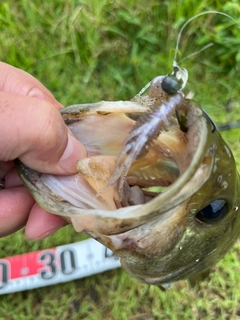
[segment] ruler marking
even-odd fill
[[[0,295],[3,294],[32,289],[52,285],[59,283],[75,280],[120,267],[120,261],[111,251],[93,239],[86,240],[57,247],[4,258],[5,259],[0,259]]]

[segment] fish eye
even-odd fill
[[[181,87],[180,81],[173,75],[169,75],[163,78],[161,85],[162,86],[162,90],[166,93],[170,95],[175,94]]]
[[[229,207],[228,203],[224,200],[220,199],[219,199],[212,201],[212,202],[202,209],[196,214],[196,219],[202,222],[209,224],[211,224],[224,218],[229,211]]]

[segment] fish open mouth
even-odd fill
[[[64,120],[77,139],[83,143],[88,153],[88,157],[77,162],[78,173],[71,176],[58,176],[37,173],[21,164],[20,169],[20,176],[41,207],[50,212],[73,219],[79,217],[81,221],[77,231],[84,229],[91,223],[93,230],[108,234],[112,234],[133,228],[148,221],[152,216],[165,212],[181,203],[194,193],[200,185],[199,180],[189,187],[188,182],[196,173],[203,161],[209,161],[205,156],[209,147],[207,136],[209,131],[208,124],[201,110],[193,104],[184,99],[184,116],[187,132],[181,130],[175,111],[168,120],[166,125],[146,148],[143,153],[132,161],[128,170],[116,178],[115,175],[118,169],[116,163],[126,160],[130,148],[119,161],[119,155],[134,127],[137,118],[149,110],[146,106],[134,101],[103,102],[87,105],[77,105],[65,108],[61,112]],[[132,148],[138,148],[133,143]]]
[[[138,158],[132,162],[130,169],[126,172],[122,182],[122,186],[119,186],[119,181],[122,177],[111,183],[111,180],[115,173],[116,169],[116,161],[120,152],[123,147],[129,133],[135,124],[132,115],[117,113],[102,114],[100,113],[85,119],[84,121],[73,121],[69,120],[69,127],[77,138],[85,145],[89,156],[85,159],[79,160],[77,164],[78,174],[68,177],[63,177],[47,175],[42,175],[42,181],[56,194],[76,206],[83,209],[97,209],[114,210],[134,205],[145,204],[166,190],[179,176],[181,171],[189,164],[189,159],[183,157],[189,144],[187,135],[180,130],[176,117],[172,117],[168,128],[162,131],[142,157]],[[92,121],[94,121],[95,130],[89,130]]]
[[[60,177],[45,175],[42,176],[43,181],[54,192],[76,206],[85,209],[95,209],[114,210],[134,205],[145,204],[161,194],[179,178],[189,167],[198,145],[199,141],[200,132],[194,133],[199,129],[197,123],[193,116],[193,111],[190,107],[185,115],[189,127],[187,133],[182,131],[175,113],[174,112],[168,122],[168,126],[164,128],[152,142],[144,149],[144,155],[133,160],[128,172],[123,172],[125,178],[114,179],[116,168],[116,163],[126,141],[141,114],[141,110],[137,107],[138,112],[132,113],[134,108],[130,108],[130,111],[123,113],[118,106],[113,105],[111,109],[120,111],[108,113],[109,112],[98,111],[91,115],[84,117],[81,116],[72,118],[71,107],[63,111],[63,116],[67,124],[74,134],[86,147],[88,153],[88,157],[77,162],[78,174],[70,177]],[[121,179],[122,186],[118,186]],[[134,143],[131,148],[136,148]],[[126,152],[125,158],[129,156]],[[60,181],[62,181],[62,187]]]

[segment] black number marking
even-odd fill
[[[9,277],[8,266],[8,264],[6,262],[2,261],[0,261],[0,289],[4,288],[7,285]]]
[[[105,250],[104,257],[107,258],[114,258],[115,260],[119,259],[117,255],[114,254],[111,250],[106,247],[105,246]]]
[[[55,255],[53,252],[45,252],[38,258],[40,258],[40,262],[41,261],[45,264],[45,268],[41,270],[40,274],[42,278],[42,279],[46,280],[50,279],[54,277],[56,273]]]
[[[62,251],[60,255],[60,260],[62,272],[63,274],[67,275],[71,274],[75,271],[76,267],[74,252],[68,249],[63,251]]]

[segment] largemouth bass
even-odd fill
[[[103,102],[71,106],[61,110],[64,121],[74,134],[86,147],[89,157],[78,161],[77,166],[79,173],[71,176],[56,176],[38,173],[19,162],[19,173],[22,180],[40,206],[49,212],[67,217],[77,231],[83,231],[109,248],[120,257],[123,267],[131,274],[146,283],[159,285],[174,282],[200,272],[213,265],[226,253],[236,240],[239,234],[240,222],[239,208],[240,204],[239,193],[239,179],[232,153],[219,134],[213,123],[203,110],[193,101],[185,99],[181,91],[170,96],[164,92],[161,86],[164,77],[158,77],[151,82],[148,94],[138,95],[131,101]],[[145,142],[144,147],[132,162],[129,169],[121,171],[121,165],[129,156],[144,135],[141,122],[145,118],[155,118],[161,110],[160,128],[149,134],[155,136],[153,140]]]
[[[240,218],[239,177],[232,153],[218,132],[213,122],[198,104],[184,96],[183,91],[187,81],[187,71],[175,64],[171,75],[156,77],[130,101],[102,102],[69,106],[60,111],[66,124],[73,133],[85,146],[89,157],[78,161],[77,166],[78,173],[71,176],[57,176],[36,172],[18,161],[17,164],[20,177],[39,205],[44,209],[67,219],[78,232],[84,232],[109,248],[121,258],[122,265],[131,275],[148,284],[164,285],[196,275],[211,267],[223,257],[238,238],[240,227]]]

